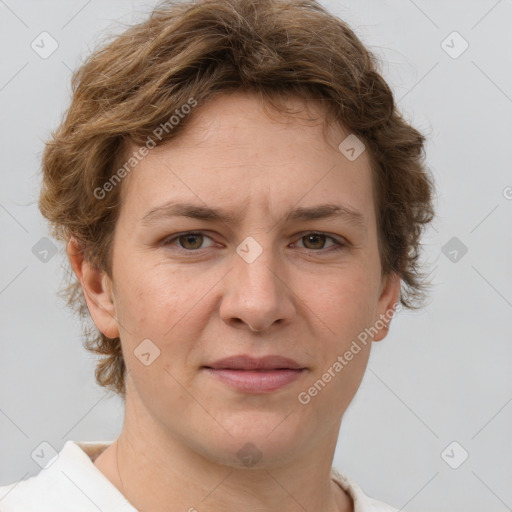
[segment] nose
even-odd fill
[[[289,323],[296,311],[294,294],[287,280],[286,272],[278,258],[271,249],[264,249],[260,255],[252,262],[247,261],[236,252],[233,256],[233,271],[229,273],[224,281],[225,288],[220,309],[220,317],[227,323],[234,327],[247,326],[251,331],[258,332],[266,331],[276,325],[284,325]]]

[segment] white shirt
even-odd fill
[[[94,459],[114,441],[94,442],[81,442],[67,441],[57,457],[35,476],[0,488],[0,512],[138,512],[122,494],[103,474],[93,463]],[[333,468],[331,478],[350,495],[354,503],[354,512],[399,512],[395,508],[366,496],[357,484]]]

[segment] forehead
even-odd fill
[[[258,205],[268,212],[296,204],[306,206],[313,203],[338,201],[350,206],[367,209],[366,216],[373,213],[370,161],[365,151],[353,161],[346,158],[338,147],[351,133],[339,125],[326,125],[321,109],[312,103],[308,104],[308,112],[316,117],[308,121],[269,110],[258,96],[248,93],[234,93],[219,96],[197,107],[185,130],[176,138],[149,151],[122,183],[121,199],[122,211],[134,221],[141,218],[148,210],[174,198],[178,201],[194,199],[200,205],[215,207],[221,205],[246,210],[249,204]],[[292,98],[286,101],[289,108],[305,112],[303,100]],[[134,145],[128,153],[137,149]]]

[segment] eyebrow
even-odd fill
[[[233,213],[223,210],[201,205],[197,205],[190,203],[178,203],[171,201],[151,209],[142,217],[141,222],[144,225],[149,225],[158,220],[170,217],[179,216],[201,220],[214,221],[225,223],[236,223],[236,217]],[[284,217],[286,221],[306,221],[313,220],[341,218],[361,230],[366,230],[366,224],[363,215],[356,210],[337,204],[328,203],[307,207],[297,207],[289,210]]]

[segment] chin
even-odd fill
[[[210,439],[207,446],[203,446],[203,454],[210,459],[227,466],[235,468],[260,469],[271,469],[287,463],[297,456],[299,447],[306,444],[304,424],[297,424],[297,418],[292,414],[286,418],[286,414],[272,414],[268,413],[262,414],[252,413],[244,415],[238,415],[230,421],[221,423],[226,430],[222,434]]]

